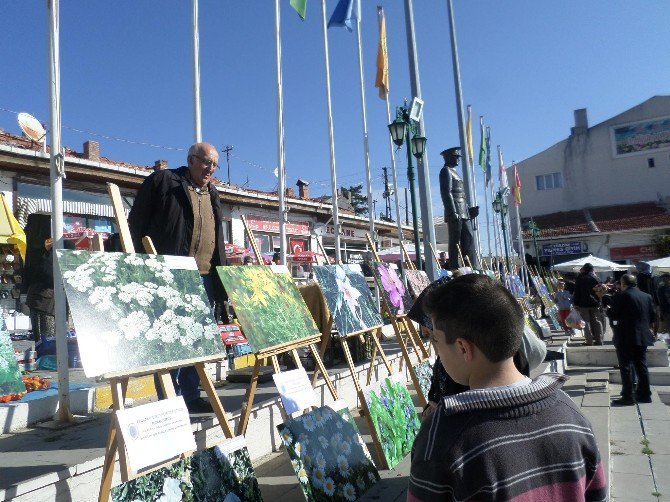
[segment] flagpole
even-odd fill
[[[67,332],[66,302],[61,273],[56,256],[57,250],[63,249],[63,206],[62,190],[65,173],[64,154],[62,149],[61,130],[60,62],[59,35],[59,0],[47,0],[49,56],[50,127],[50,173],[52,206],[51,217],[54,288],[54,307],[57,361],[58,387],[58,411],[54,418],[56,422],[65,423],[74,421],[70,408],[68,351]]]
[[[491,245],[490,224],[488,194],[487,188],[489,183],[493,183],[490,170],[490,127],[487,126],[485,130],[485,136],[484,138],[486,150],[484,172],[485,170],[484,181],[484,187],[485,203],[486,215],[487,237],[487,241],[489,253],[489,258],[491,258]],[[480,117],[481,123],[483,127],[483,117]]]
[[[280,251],[280,260],[282,264],[287,264],[287,251],[286,224],[287,214],[285,208],[285,152],[284,129],[283,94],[282,63],[281,36],[281,21],[279,0],[275,0],[275,31],[276,53],[276,67],[277,89],[276,101],[277,121],[277,144],[278,166],[278,188]]]
[[[358,60],[361,103],[361,113],[363,132],[364,158],[364,164],[366,176],[370,238],[376,243],[374,220],[372,184],[370,166],[369,143],[367,124],[365,91],[364,86],[364,72],[362,52],[361,27],[361,0],[356,0],[356,25],[357,47]]]
[[[335,260],[336,264],[341,264],[341,247],[338,202],[334,138],[331,97],[330,78],[328,41],[326,13],[326,0],[322,0],[322,20],[324,47],[324,57],[326,88],[329,143],[330,164],[333,218],[335,249]]]
[[[201,121],[200,81],[199,52],[199,38],[198,15],[198,0],[192,0],[192,22],[193,44],[193,75],[194,109],[194,142],[202,142]]]
[[[439,271],[434,260],[428,255],[430,247],[437,250],[433,217],[431,187],[427,148],[423,156],[417,159],[418,187],[424,248],[424,263],[427,274],[433,280],[438,278]],[[405,9],[406,31],[407,38],[410,81],[412,96],[422,99],[419,71],[413,12],[412,0],[405,0]],[[425,136],[425,131],[423,114],[421,114],[419,122],[419,136]]]

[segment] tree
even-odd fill
[[[657,252],[660,257],[664,257],[670,255],[670,232],[666,232],[665,234],[657,236],[654,240],[654,244]]]
[[[368,215],[368,208],[367,195],[362,194],[363,186],[362,184],[358,184],[347,187],[342,187],[342,193],[349,199],[351,203],[354,208],[355,215],[359,216]]]

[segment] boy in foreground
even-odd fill
[[[512,295],[500,284],[484,276],[472,274],[457,278],[433,291],[425,300],[424,308],[432,316],[433,328],[432,341],[448,374],[458,383],[471,387],[468,391],[443,399],[429,419],[424,421],[413,445],[410,482],[407,500],[413,502],[452,500],[503,501],[598,501],[607,499],[607,485],[596,442],[590,423],[561,389],[567,376],[555,374],[544,374],[533,380],[517,372],[512,359],[520,344],[524,323],[523,311]]]

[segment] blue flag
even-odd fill
[[[486,155],[485,178],[485,187],[491,182],[492,176],[491,158],[490,149],[490,129],[488,126],[486,129],[485,143],[486,149]]]
[[[339,1],[328,23],[328,28],[333,26],[338,27],[346,27],[349,32],[353,31],[352,24],[354,0],[339,0]]]

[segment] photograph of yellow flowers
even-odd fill
[[[94,377],[113,372],[126,373],[137,372],[144,367],[161,364],[166,366],[182,361],[215,356],[225,351],[203,286],[194,260],[180,257],[119,253],[58,250],[57,256],[77,336],[83,368],[87,377]]]
[[[209,501],[227,501],[262,502],[262,497],[243,436],[238,436],[212,448],[202,451],[168,466],[112,488],[111,496],[112,502],[132,502],[136,501],[151,502],[184,501],[204,502]]]
[[[396,373],[384,379],[362,388],[362,393],[368,409],[371,426],[375,432],[373,436],[380,446],[389,469],[394,468],[405,456],[409,454],[420,425],[419,419],[412,399],[407,389],[405,380],[400,373]]]
[[[268,266],[231,266],[229,267],[217,267],[217,271],[232,304],[243,331],[249,342],[253,352],[309,337],[320,333],[299,291],[288,274],[275,274]]]
[[[22,393],[26,391],[26,387],[22,380],[21,373],[19,369],[10,337],[4,319],[0,318],[0,396]]]
[[[339,401],[331,405],[337,407],[337,412],[327,405],[277,426],[283,443],[290,458],[306,500],[310,502],[355,501],[379,480],[379,475],[345,402]]]
[[[372,267],[379,289],[386,300],[386,304],[390,308],[393,315],[399,315],[406,314],[412,306],[413,301],[409,294],[409,292],[395,270],[386,263],[373,263]]]
[[[329,265],[325,266],[314,266],[313,271],[323,293],[337,329],[340,336],[346,336],[352,333],[366,330],[375,327],[383,325],[383,321],[373,299],[369,288],[364,277],[361,273],[348,270],[340,265]]]
[[[430,283],[430,281],[425,271],[419,270],[405,270],[405,275],[407,279],[409,289],[413,297],[417,298]]]

